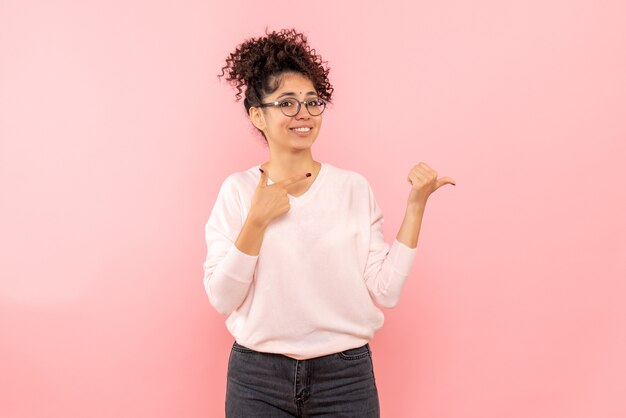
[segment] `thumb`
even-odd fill
[[[260,179],[258,185],[259,186],[267,186],[267,183],[268,175],[266,171],[259,167],[260,175]]]
[[[448,177],[444,177],[442,178],[437,180],[435,190],[436,190],[440,187],[446,184],[450,184],[455,185],[455,181],[452,178]]]

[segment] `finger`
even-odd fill
[[[412,184],[412,185],[417,183],[420,181],[424,181],[420,178],[420,174],[419,170],[414,169],[410,171],[407,177],[408,182]]]
[[[408,177],[407,179],[409,183],[413,186],[420,184],[420,182],[423,182],[417,175],[415,172],[411,172]]]
[[[259,186],[265,186],[267,185],[268,173],[260,167],[259,166],[260,175]]]
[[[430,172],[436,173],[436,171],[434,169],[424,162],[421,162],[417,165],[419,166],[423,166],[421,167],[427,170],[428,171],[432,171]]]
[[[307,174],[298,175],[278,182],[274,183],[275,185],[284,186],[288,186],[292,184],[305,179],[311,176],[311,173],[305,173]]]
[[[435,190],[442,186],[446,184],[449,184],[456,185],[456,183],[453,178],[448,177],[444,177],[442,178],[437,180],[436,186]]]
[[[420,165],[415,166],[413,170],[416,173],[421,174],[424,178],[431,179],[436,179],[437,175],[436,171],[435,171],[424,164],[425,163],[420,163]]]
[[[414,186],[417,182],[419,184],[424,184],[428,183],[428,175],[422,172],[416,170],[411,173],[411,177],[415,180],[411,182]]]

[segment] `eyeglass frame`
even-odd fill
[[[286,115],[281,107],[281,113],[288,117],[293,117],[299,114],[301,106],[303,102],[307,111],[311,116],[320,116],[324,111],[328,102],[327,100],[319,98],[316,99],[316,101],[320,101],[324,103],[322,110],[323,111],[316,115],[311,114],[307,102],[311,101],[311,99],[307,100],[300,101],[293,97],[289,97],[280,101],[277,101],[265,103],[261,103],[258,107],[273,107],[278,106],[287,100],[295,100],[297,104],[297,109],[294,115]]]

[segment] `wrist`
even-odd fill
[[[263,232],[266,228],[268,224],[268,223],[264,221],[262,217],[256,216],[254,213],[250,212],[245,222],[249,227],[253,228],[259,232]]]
[[[407,204],[406,213],[409,215],[422,215],[424,212],[426,204],[426,201],[419,201],[417,202],[411,202]]]

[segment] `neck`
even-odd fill
[[[283,179],[308,172],[315,172],[320,164],[314,160],[310,149],[299,151],[301,152],[285,153],[276,152],[270,149],[270,160],[262,165],[269,170],[271,178]]]

